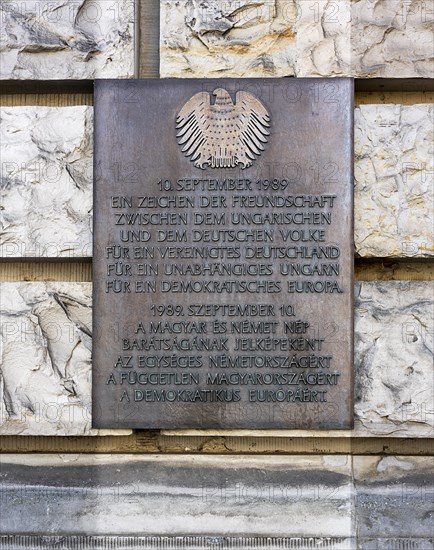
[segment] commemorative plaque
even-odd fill
[[[353,420],[353,83],[351,79],[287,79],[157,80],[97,81],[95,91],[94,263],[93,426],[97,428],[212,428],[349,429]]]

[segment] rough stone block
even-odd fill
[[[296,60],[295,69],[295,77],[323,77],[352,76],[351,59],[351,5],[349,0],[296,0],[297,10],[295,56]]]
[[[0,431],[2,435],[126,435],[130,430],[91,430],[91,285],[87,283],[0,283],[1,359],[0,390]]]
[[[203,2],[196,0],[162,0],[160,4],[161,14],[161,27],[160,77],[220,77],[289,76],[294,75],[295,58],[294,54],[296,9],[296,0],[248,0],[223,2],[218,0]]]
[[[328,537],[335,538],[336,546],[317,545],[319,547],[350,550],[351,546],[348,539],[353,536],[351,457],[346,455],[334,456],[209,456],[193,455],[2,455],[1,482],[2,513],[1,534],[55,535],[60,534],[110,535],[211,536]]]
[[[382,457],[376,456],[353,456],[355,500],[355,518],[360,547],[364,550],[378,549],[399,550],[409,548],[419,550],[428,550],[434,546],[432,519],[432,510],[434,490],[433,457],[395,456]]]
[[[92,107],[79,106],[58,108],[42,107],[0,107],[1,181],[0,195],[2,206],[0,213],[0,257],[7,258],[32,257],[90,257],[92,253],[92,203],[93,151],[92,145],[93,111]]]
[[[366,437],[373,436],[412,437],[434,437],[434,397],[433,344],[434,328],[432,315],[434,304],[433,282],[399,281],[376,282],[357,282],[355,292],[355,414],[356,420],[355,435]]]
[[[160,73],[161,77],[219,77],[340,76],[349,74],[351,53],[350,42],[350,10],[348,0],[335,0],[332,4],[327,0],[244,0],[240,2],[215,0],[204,2],[197,0],[163,0],[161,4],[161,43]]]
[[[432,105],[364,105],[356,108],[355,115],[355,238],[356,254],[365,257],[425,257],[434,255],[433,231],[434,223],[434,187],[433,183],[434,169],[434,110]]]
[[[244,0],[240,2],[217,0],[202,2],[198,0],[163,0],[161,4],[161,55],[160,72],[163,77],[177,77],[304,76],[352,76],[360,78],[388,77],[395,78],[433,77],[433,40],[431,27],[434,17],[430,4],[422,0],[278,0]]]
[[[434,20],[433,4],[424,0],[356,0],[352,2],[351,12],[352,74],[357,78],[430,78],[434,76],[433,64],[434,38],[432,32],[432,27]]]
[[[3,0],[0,6],[0,79],[47,80],[109,78],[130,78],[134,76],[134,0],[80,0],[72,2],[65,0]]]

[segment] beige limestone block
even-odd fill
[[[277,77],[294,75],[295,59],[295,28],[297,16],[296,0],[208,0],[204,2],[199,0],[161,0],[160,77],[192,77],[255,77],[272,76]]]
[[[84,106],[52,108],[53,107],[0,107],[0,139],[1,155],[0,176],[1,180],[0,197],[1,201],[0,218],[0,257],[8,259],[23,257],[47,257],[67,258],[90,257],[92,253],[92,216],[93,156],[92,134],[93,130],[93,108]]]
[[[239,1],[209,0],[163,0],[161,4],[160,74],[164,77],[258,77],[281,76],[316,77],[353,76],[357,78],[399,78],[434,77],[434,38],[432,32],[434,13],[431,3],[424,0],[246,0]]]
[[[134,0],[50,0],[2,0],[0,7],[0,79],[23,80],[50,80],[112,78],[130,78],[134,76],[134,21],[135,15]]]
[[[433,345],[434,327],[432,314],[434,306],[434,283],[430,281],[422,282],[410,281],[358,282],[355,294],[355,402],[356,434],[360,436],[434,437],[434,390]]]
[[[296,48],[296,77],[320,77],[351,76],[351,12],[349,0],[297,0]]]
[[[432,30],[434,19],[434,11],[432,2],[421,0],[353,0],[351,10],[352,21],[351,30],[352,56],[352,74],[359,78],[432,78],[434,74],[434,36]]]
[[[356,108],[355,115],[355,240],[356,254],[363,257],[428,257],[434,255],[433,232],[434,220],[434,112],[433,105],[363,105]]]
[[[0,309],[1,331],[0,351],[1,361],[0,386],[0,430],[2,435],[125,435],[131,431],[101,430],[91,430],[91,354],[92,330],[91,285],[87,283],[66,283],[0,283]]]

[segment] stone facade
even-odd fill
[[[1,185],[0,193],[2,205],[0,212],[0,257],[7,258],[33,257],[58,258],[90,257],[92,253],[92,199],[93,153],[92,139],[93,123],[93,111],[92,107],[79,106],[58,108],[42,107],[0,107],[0,136],[2,160],[0,169]]]
[[[432,457],[399,456],[353,456],[353,465],[355,516],[359,545],[362,550],[403,550],[407,548],[418,550],[432,550],[434,546],[432,523],[433,478],[432,473],[433,461]]]
[[[351,29],[352,57],[352,74],[359,78],[434,78],[433,64],[434,41],[432,33],[432,27],[434,20],[434,13],[432,4],[423,0],[354,0],[351,9],[352,20]]]
[[[19,454],[2,454],[0,473],[0,548],[62,549],[228,549],[434,550],[432,523],[433,457],[429,456],[434,426],[432,281],[392,281],[355,283],[355,426],[353,431],[141,431],[130,438],[22,437],[17,436],[129,435],[129,431],[91,430],[92,283],[0,282],[0,430],[3,446]],[[422,0],[160,0],[160,72],[162,77],[337,77],[411,79],[433,78],[432,3]],[[0,112],[1,177],[0,259],[92,258],[92,107],[1,107]],[[355,251],[360,258],[385,258],[408,278],[431,264],[411,259],[433,258],[433,108],[428,105],[367,105],[355,109]],[[2,0],[0,4],[0,80],[21,81],[12,94],[40,87],[34,81],[132,77],[139,52],[134,44],[136,0]],[[151,1],[142,0],[141,50],[137,65],[146,66],[150,57],[155,75],[158,44],[144,46],[149,26],[158,29],[156,18],[146,19]],[[394,278],[394,267],[380,273],[377,262],[366,262],[374,274]],[[62,94],[78,85],[57,85]],[[413,81],[420,92],[428,81]],[[112,455],[101,454],[103,449],[116,449]],[[385,80],[385,90],[397,89]],[[41,83],[42,94],[51,88]]]
[[[0,287],[3,350],[2,355],[1,415],[3,434],[80,435],[97,434],[91,428],[91,285],[87,283],[2,283]],[[434,303],[431,284],[427,282],[391,282],[359,282],[356,287],[355,352],[355,428],[353,432],[334,432],[334,436],[380,437],[433,437],[434,390],[431,383],[433,354],[432,341],[433,328],[431,314]]]
[[[340,76],[349,74],[351,57],[350,46],[350,8],[347,0],[336,0],[331,7],[327,1],[314,2],[310,0],[244,0],[240,2],[212,0],[203,3],[198,0],[163,0],[161,4],[161,50],[160,73],[161,77],[229,77]]]
[[[162,0],[161,5],[161,54],[160,73],[162,77],[198,77],[339,76],[404,78],[433,77],[433,43],[431,28],[434,17],[430,4],[422,0],[353,0],[244,0],[238,1],[206,0]],[[45,80],[107,78],[131,78],[134,74],[134,40],[135,0],[80,0],[76,2],[35,0],[5,1],[0,5],[1,30],[0,79]]]
[[[47,80],[109,78],[130,78],[134,76],[134,23],[135,13],[133,0],[82,0],[71,2],[67,0],[57,0],[48,2],[44,0],[3,0],[0,6],[0,79]]]
[[[93,131],[92,108],[88,107],[0,107],[2,154],[1,178],[2,182],[1,196],[4,208],[0,213],[0,257],[7,258],[33,257],[66,258],[92,257],[92,182],[93,162],[92,135]],[[355,251],[361,257],[428,257],[434,254],[432,235],[434,195],[432,181],[434,170],[433,134],[434,112],[431,105],[362,105],[355,112]]]

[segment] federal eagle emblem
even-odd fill
[[[270,134],[270,115],[262,103],[250,93],[243,91],[237,92],[235,105],[226,89],[218,88],[212,94],[216,96],[215,103],[211,105],[211,95],[207,92],[201,92],[196,94],[188,100],[179,112],[176,120],[177,138],[183,152],[194,164],[198,168],[204,169],[208,166],[212,168],[232,168],[240,165],[243,170],[252,165],[253,161],[264,151],[264,146]]]

